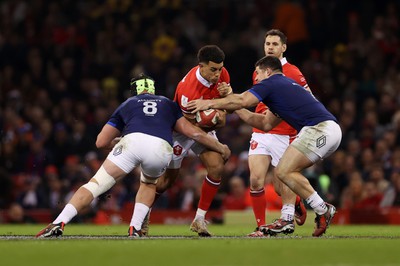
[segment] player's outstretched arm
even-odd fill
[[[268,110],[265,114],[260,114],[252,112],[246,109],[239,109],[241,110],[236,110],[235,113],[245,122],[251,126],[266,132],[270,130],[279,124],[282,120],[274,115],[273,113]]]
[[[247,91],[241,94],[231,94],[225,97],[225,98],[209,100],[199,100],[201,99],[190,101],[187,106],[187,109],[191,111],[191,113],[195,113],[198,111],[211,109],[224,109],[229,111],[232,110],[232,111],[237,110],[243,108],[255,106],[259,101],[256,96],[251,93]]]
[[[109,149],[111,150],[114,146],[120,140],[119,136],[121,135],[121,132],[116,128],[108,124],[105,124],[100,133],[98,134],[96,142],[96,147],[100,149]]]
[[[207,147],[209,149],[217,152],[221,154],[224,160],[227,160],[230,156],[231,152],[227,145],[222,144],[216,139],[212,137],[199,128],[190,123],[186,118],[182,117],[178,119],[175,125],[174,130],[185,135],[190,138],[191,138]]]

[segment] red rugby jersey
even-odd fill
[[[190,113],[186,107],[188,102],[192,100],[201,99],[210,99],[221,98],[218,89],[217,91],[218,84],[223,82],[230,83],[230,77],[228,71],[224,68],[223,68],[219,79],[217,84],[213,84],[204,79],[200,74],[199,66],[196,66],[189,71],[186,75],[178,84],[175,93],[174,100],[178,103],[181,108],[183,113]]]
[[[286,58],[282,58],[281,61],[283,69],[283,74],[288,77],[296,81],[300,85],[309,90],[307,82],[303,75],[297,67],[287,62]],[[283,121],[267,133],[282,135],[296,136],[297,132],[296,130],[284,121]],[[261,102],[257,105],[255,112],[258,113],[265,113],[268,108],[266,105]],[[253,128],[253,132],[262,133],[266,133],[256,128]],[[253,84],[256,83],[255,80],[256,73],[254,70],[253,75]]]

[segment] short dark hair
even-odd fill
[[[270,36],[279,36],[282,43],[283,44],[287,44],[287,36],[281,31],[277,29],[272,29],[268,31],[267,30],[265,37]]]
[[[225,57],[225,55],[223,51],[218,46],[214,45],[208,45],[204,46],[199,50],[197,56],[199,64],[200,62],[207,63],[210,61],[211,61],[218,64],[224,61]]]
[[[276,57],[272,56],[266,56],[260,59],[255,63],[255,67],[259,67],[260,69],[264,70],[267,68],[269,68],[273,71],[278,71],[282,72],[282,65],[280,59]]]

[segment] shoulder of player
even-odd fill
[[[230,75],[228,71],[224,66],[222,69],[222,70],[220,78],[220,80],[227,82],[231,81],[230,80]]]
[[[189,85],[192,86],[193,86],[194,83],[198,83],[197,77],[196,76],[196,72],[198,68],[198,66],[197,66],[195,67],[194,67],[188,72],[187,73],[180,81],[177,86],[177,88],[181,87],[185,87]]]
[[[136,102],[153,101],[171,101],[172,103],[172,100],[165,96],[161,95],[148,94],[145,94],[141,95],[137,95],[129,98],[122,104],[125,104],[129,102]]]
[[[307,82],[303,74],[298,67],[289,63],[286,63],[283,67],[283,71],[284,75],[290,78],[295,80],[295,81],[303,86],[307,84]]]
[[[279,88],[286,85],[288,82],[291,83],[295,82],[297,83],[294,79],[285,75],[280,74],[276,74],[272,76],[259,82],[258,83],[253,85],[253,89],[255,87],[269,88],[273,89],[275,88]]]
[[[287,77],[290,73],[294,74],[299,75],[297,74],[303,75],[299,68],[295,65],[292,64],[288,62],[287,63],[283,65],[283,72]]]

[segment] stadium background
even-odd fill
[[[288,50],[285,54],[289,61],[299,66],[314,93],[337,117],[344,133],[341,147],[332,157],[304,172],[323,197],[348,213],[355,213],[354,222],[388,222],[381,210],[399,210],[400,202],[400,97],[400,42],[399,1],[347,1],[343,0],[265,1],[258,0],[242,1],[203,1],[177,0],[131,1],[127,0],[79,1],[12,0],[0,2],[0,68],[1,108],[0,223],[38,222],[37,213],[45,214],[45,218],[58,213],[75,190],[93,175],[107,154],[94,148],[96,136],[116,106],[129,95],[128,81],[135,74],[143,71],[156,79],[157,93],[172,97],[177,83],[196,62],[196,51],[205,44],[217,44],[226,52],[225,65],[230,72],[232,85],[237,93],[250,87],[254,62],[263,55],[264,32],[272,28],[279,28],[288,35]],[[248,182],[247,152],[251,129],[233,116],[228,116],[228,126],[218,131],[219,139],[231,148],[234,154],[226,165],[223,184],[213,206],[214,212],[229,209],[249,209],[246,199]],[[174,210],[194,211],[198,199],[198,191],[205,171],[194,156],[185,160],[179,183],[158,201],[155,210]],[[138,187],[138,172],[131,174],[77,218],[74,222],[119,223],[106,213],[129,209]],[[269,202],[269,209],[279,209],[273,194],[268,192],[272,198]]]

